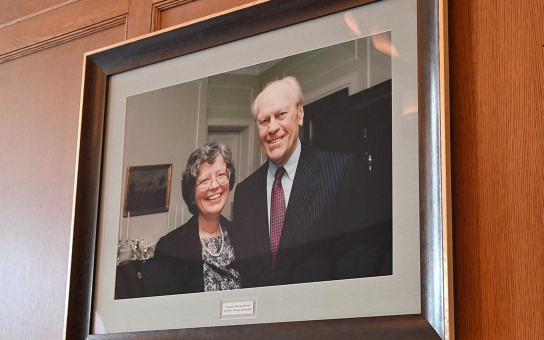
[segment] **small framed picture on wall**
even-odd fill
[[[138,166],[131,166],[127,167],[125,195],[123,216],[126,217],[130,215],[134,216],[150,214],[168,211],[170,194],[172,169],[172,164],[162,164],[158,165]]]

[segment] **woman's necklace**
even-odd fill
[[[216,257],[220,255],[222,253],[224,245],[224,236],[222,230],[221,224],[219,224],[219,228],[221,235],[221,245],[218,253],[213,253],[206,245],[202,237],[200,237],[201,243],[201,244],[208,253],[212,256]]]

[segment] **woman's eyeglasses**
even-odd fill
[[[230,175],[231,172],[230,169],[226,169],[222,170],[219,170],[215,175],[216,182],[220,185],[227,185],[225,184],[229,183]],[[197,183],[196,185],[199,190],[203,192],[208,190],[211,186],[212,185],[213,177],[208,176],[203,178],[196,182]]]

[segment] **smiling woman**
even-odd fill
[[[228,187],[230,172],[226,167],[223,157],[219,157],[213,164],[205,163],[201,165],[200,174],[197,184],[197,190],[195,190],[195,202],[199,212],[199,221],[201,232],[207,232],[211,234],[208,230],[217,231],[215,224],[216,215],[218,217],[226,204],[229,194],[229,189]]]
[[[116,290],[116,298],[129,298],[147,296],[153,296],[236,289],[241,287],[240,273],[233,267],[235,256],[229,237],[230,222],[221,215],[235,180],[235,172],[231,151],[226,145],[216,141],[209,141],[190,155],[182,179],[182,195],[193,217],[185,224],[162,237],[157,244],[154,258],[147,261],[145,283],[139,285],[139,291],[123,292],[122,288],[131,287],[118,279]]]

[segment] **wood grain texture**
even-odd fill
[[[128,13],[127,28],[127,39],[131,39],[146,34],[151,33],[152,25],[152,19],[153,7],[152,0],[130,0]]]
[[[51,9],[65,4],[70,2],[79,1],[77,0],[42,0],[38,1],[0,1],[0,27],[6,24],[9,24],[21,19],[51,10]]]
[[[0,58],[5,55],[24,49],[28,49],[37,44],[43,44],[49,40],[58,39],[71,34],[76,31],[85,30],[104,21],[110,21],[115,18],[126,15],[128,11],[128,0],[82,0],[42,14],[0,29]],[[75,37],[84,36],[75,34]],[[67,41],[72,39],[64,39]]]
[[[192,1],[197,1],[195,0],[161,0],[163,1],[154,0],[153,6],[152,23],[152,31],[157,31],[161,29],[161,20],[163,12],[164,12],[172,8],[180,6]]]
[[[0,308],[0,339],[62,339],[65,313],[72,217],[83,57],[83,52],[124,40],[124,26],[118,26],[113,28],[11,61],[0,65],[0,151],[1,158],[0,165],[0,190],[2,194],[0,208],[0,273],[0,290],[2,297]]]
[[[544,3],[538,1],[508,2],[487,0],[481,1],[449,1],[450,68],[452,159],[456,330],[457,339],[540,339],[544,333],[544,298],[542,261],[544,257],[544,174],[542,164],[544,153],[544,47]]]
[[[102,21],[96,24],[83,27],[75,31],[68,32],[59,36],[33,44],[17,50],[0,55],[0,63],[1,63],[15,59],[49,48],[77,39],[81,38],[88,35],[120,25],[126,26],[126,15],[123,15]]]

